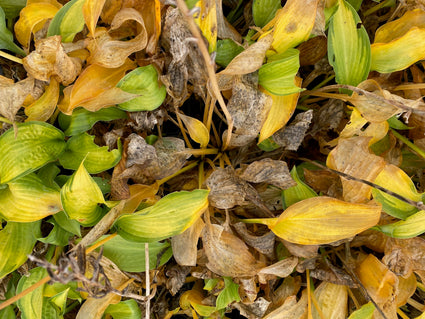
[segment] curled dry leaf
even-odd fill
[[[232,60],[224,70],[220,72],[220,74],[241,75],[251,73],[257,71],[263,65],[263,61],[265,57],[266,52],[269,48],[273,40],[273,34],[268,34],[258,41],[250,46],[234,58]]]
[[[364,137],[360,136],[347,139],[340,139],[338,145],[329,155],[327,161],[327,166],[333,169],[358,178],[369,181],[373,181],[385,166],[385,160],[382,158],[371,153],[368,148],[370,137]],[[360,203],[368,201],[371,195],[371,187],[362,183],[341,178],[343,187],[343,195],[345,200],[354,203]]]
[[[318,253],[319,245],[302,245],[294,243],[292,243],[283,239],[279,239],[285,247],[293,256],[301,257],[302,258],[314,258],[318,256]]]
[[[398,286],[399,282],[397,276],[392,272],[373,255],[369,254],[361,263],[356,270],[359,279],[370,296],[381,309],[388,319],[397,319],[397,305],[395,301],[398,294]],[[381,317],[375,309],[375,313],[380,319]]]
[[[146,30],[142,16],[138,11],[132,8],[125,8],[118,12],[115,16],[111,24],[111,30],[116,30],[125,22],[129,20],[135,20],[140,26],[141,31],[134,39],[127,41],[121,41],[113,39],[107,32],[102,33],[100,37],[93,40],[89,45],[89,49],[91,54],[88,60],[90,64],[95,64],[107,68],[117,68],[123,65],[130,54],[142,50],[146,47],[148,39]]]
[[[294,295],[287,298],[282,306],[281,306],[265,316],[264,319],[299,319],[306,318],[307,314],[307,307],[308,303],[307,290],[302,291],[302,296],[298,302],[296,296]]]
[[[286,162],[278,160],[274,160],[267,158],[252,163],[246,168],[240,176],[243,179],[249,182],[256,183],[260,183],[265,182],[272,185],[276,186],[282,189],[286,189],[290,187],[296,186],[296,182],[292,179],[287,166]]]
[[[301,277],[299,276],[291,277],[293,276],[287,276],[283,281],[280,285],[280,286],[276,288],[271,296],[272,304],[269,310],[273,311],[275,309],[279,307],[284,304],[285,301],[288,297],[296,295],[300,289],[301,285]]]
[[[182,266],[196,266],[197,256],[197,248],[198,240],[203,229],[205,225],[203,221],[199,218],[196,222],[181,234],[175,236],[171,238],[171,243],[173,252],[173,256],[177,263]]]
[[[222,226],[213,224],[207,224],[202,233],[202,237],[205,253],[208,259],[207,268],[216,273],[222,276],[239,277],[244,277],[255,276],[264,265],[255,259],[253,255],[249,252],[248,248],[242,240],[235,236],[225,231]]]
[[[274,250],[275,240],[276,236],[271,231],[261,236],[256,236],[249,233],[244,223],[239,222],[234,224],[233,226],[238,234],[247,244],[266,256],[271,259],[273,258],[274,254]]]
[[[287,126],[279,130],[272,135],[272,139],[278,144],[288,150],[292,151],[296,151],[301,144],[305,136],[305,134],[310,125],[311,121],[313,117],[313,112],[314,111],[311,110],[298,114],[292,122]]]
[[[11,121],[15,121],[15,116],[18,111],[21,107],[23,103],[27,96],[33,92],[35,87],[35,82],[33,78],[29,77],[14,84],[13,80],[0,76],[0,114],[5,117]]]
[[[248,304],[236,303],[232,305],[234,307],[239,310],[241,315],[246,317],[247,318],[263,318],[271,302],[262,297],[260,297],[255,300],[255,302]]]
[[[48,38],[39,40],[35,42],[36,49],[23,59],[23,65],[29,75],[39,80],[48,81],[52,75],[56,77],[58,81],[64,85],[68,85],[73,82],[81,71],[82,63],[80,59],[70,57],[66,54],[62,45],[60,36],[53,36]]]
[[[259,281],[264,284],[267,283],[266,277],[267,278],[269,274],[270,275],[279,277],[284,278],[288,277],[294,270],[298,263],[298,258],[296,257],[290,257],[282,260],[267,267],[261,269],[258,274],[259,276]]]

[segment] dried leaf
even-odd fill
[[[370,152],[368,146],[370,137],[353,137],[348,139],[340,139],[338,145],[329,155],[327,161],[328,168],[329,167],[354,177],[370,181],[374,181],[385,165],[384,159],[375,155]],[[343,195],[345,200],[359,203],[368,201],[370,199],[371,191],[371,187],[362,183],[348,180],[341,178],[343,186]]]
[[[296,257],[289,257],[271,265],[261,269],[259,272],[259,275],[271,275],[283,278],[288,277],[294,270],[294,269],[298,263],[298,258]],[[268,281],[264,280],[263,283],[267,282]]]
[[[13,80],[0,76],[0,114],[5,117],[11,121],[15,121],[15,116],[16,114],[23,104],[25,99],[34,91],[35,82],[33,78],[29,77],[16,83],[13,83]]]
[[[124,75],[125,72],[133,68],[133,63],[128,60],[125,64],[118,68],[111,69],[102,67],[97,65],[89,65],[80,75],[73,86],[68,86],[64,91],[64,98],[58,107],[65,114],[70,115],[75,108],[80,106],[85,108],[90,111],[96,111],[102,108],[127,101],[133,98],[137,97],[137,95],[125,92],[115,86]]]
[[[88,28],[91,35],[94,36],[97,22],[100,16],[101,12],[106,0],[86,0],[83,5],[83,13],[85,22]]]
[[[235,57],[224,70],[218,74],[241,75],[251,73],[258,70],[262,66],[263,62],[266,52],[269,48],[273,40],[273,35],[269,34],[253,44],[246,49]]]
[[[276,236],[271,231],[261,236],[256,236],[249,233],[247,229],[245,224],[241,222],[237,222],[239,223],[232,224],[238,234],[248,245],[252,247],[259,252],[263,254],[273,260],[274,255],[274,251],[275,241]]]
[[[222,276],[237,277],[246,277],[256,275],[260,269],[264,266],[261,262],[257,261],[252,255],[243,241],[237,237],[225,231],[223,227],[219,225],[207,225],[202,232],[202,237],[205,253],[208,259],[207,268],[216,273]]]
[[[304,138],[305,134],[309,127],[313,116],[312,110],[311,110],[298,114],[295,118],[291,123],[291,124],[279,130],[272,135],[273,140],[282,147],[283,147],[287,150],[296,151],[302,142]]]
[[[81,71],[81,60],[77,58],[71,58],[66,54],[62,45],[60,36],[54,36],[44,39],[39,40],[35,42],[36,50],[31,52],[28,56],[23,59],[24,66],[29,75],[37,79],[44,81],[48,81],[52,75],[57,77],[58,81],[64,85],[68,85],[72,83]]]
[[[306,317],[307,313],[307,305],[308,303],[307,290],[303,290],[302,296],[298,302],[295,295],[289,297],[285,300],[284,304],[275,310],[263,318],[265,319],[301,319]]]
[[[286,162],[282,161],[274,160],[267,158],[262,160],[253,162],[246,168],[239,177],[249,182],[256,183],[260,183],[265,182],[280,188],[285,189],[295,186],[296,184],[290,175]]]
[[[141,31],[134,39],[127,41],[114,40],[108,33],[104,32],[102,35],[91,42],[88,47],[91,53],[88,62],[92,64],[96,64],[102,67],[109,68],[118,68],[125,64],[129,55],[135,52],[143,50],[146,47],[148,39],[143,18],[139,12],[132,8],[125,8],[118,12],[111,23],[111,30],[117,30],[125,21],[134,20],[141,26]]]
[[[187,229],[181,234],[172,237],[171,241],[173,256],[177,263],[182,266],[196,266],[197,256],[197,246],[200,235],[205,225],[202,219],[198,219],[194,224]]]
[[[400,276],[398,278],[399,283],[398,288],[398,293],[396,297],[396,301],[397,307],[401,307],[407,303],[409,298],[414,294],[417,288],[417,284],[416,277],[414,273],[412,273],[409,277],[405,278],[404,278]]]

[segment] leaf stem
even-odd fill
[[[0,50],[0,56],[7,59],[18,63],[23,64],[23,60],[20,58],[18,58],[5,52]]]
[[[159,186],[165,183],[169,180],[189,170],[198,165],[198,162],[194,162],[184,167],[175,173],[162,179],[157,181],[158,185]]]
[[[405,144],[411,149],[415,152],[420,156],[425,159],[425,151],[420,148],[414,144],[407,138],[399,133],[393,129],[390,129],[393,135],[396,137]]]

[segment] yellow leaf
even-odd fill
[[[396,297],[396,301],[397,307],[401,307],[407,303],[409,298],[415,293],[417,287],[417,283],[415,274],[411,273],[409,277],[405,278],[398,276],[399,283],[398,288],[398,293]]]
[[[296,107],[300,92],[292,94],[283,96],[270,94],[265,91],[262,91],[272,97],[272,105],[270,110],[267,116],[266,120],[261,129],[258,143],[260,143],[271,136],[277,131],[286,125],[293,113]],[[302,78],[296,77],[295,80],[297,86],[301,87]]]
[[[377,42],[377,40],[371,46],[372,60],[371,69],[383,73],[389,73],[405,69],[409,66],[418,61],[425,58],[425,29],[422,21],[419,23],[420,27],[412,25],[410,29],[406,31],[406,22],[404,18],[391,22],[393,23],[389,26],[384,25],[385,29],[380,32],[381,35],[378,39],[385,42]],[[389,34],[395,29],[395,36],[399,36],[397,38],[393,37]],[[404,32],[403,35],[399,33]]]
[[[336,148],[332,150],[327,159],[327,166],[333,169],[364,180],[373,181],[378,175],[385,165],[385,160],[382,158],[371,153],[368,146],[371,138],[369,137],[359,136],[346,139],[340,139]],[[356,203],[366,202],[370,199],[371,193],[371,186],[358,182],[342,178],[343,192],[344,200]]]
[[[88,47],[91,53],[88,62],[91,64],[95,64],[107,68],[117,68],[125,64],[129,55],[135,52],[143,50],[146,47],[148,39],[144,22],[140,13],[132,8],[126,8],[119,11],[115,16],[111,24],[111,31],[118,29],[124,23],[130,21],[136,21],[140,26],[140,33],[130,40],[124,41],[117,40],[111,37],[106,31],[101,33],[99,37],[91,41]]]
[[[190,136],[195,142],[199,143],[201,148],[205,148],[208,144],[209,140],[209,133],[207,129],[203,123],[197,119],[184,115],[179,113],[178,115],[181,118],[185,125],[188,130]]]
[[[196,6],[200,5],[200,12],[199,16],[195,21],[199,26],[203,34],[207,40],[209,44],[209,52],[211,53],[216,50],[217,38],[217,17],[216,0],[201,0]]]
[[[274,28],[272,47],[274,52],[270,54],[278,53],[277,54],[285,52],[287,49],[292,48],[307,40],[315,23],[318,0],[308,0],[304,1],[294,0],[289,0],[284,7],[277,12]],[[267,25],[263,28],[266,30],[271,26]]]
[[[106,0],[86,0],[84,4],[83,5],[83,13],[85,22],[89,30],[91,35],[94,36],[97,22],[99,18],[101,12]]]
[[[8,183],[6,187],[0,190],[0,216],[6,220],[17,222],[29,222],[36,221],[48,216],[56,213],[62,210],[59,191],[55,189],[45,186],[40,178],[36,174],[32,173]]]
[[[339,285],[328,282],[322,282],[317,288],[314,292],[316,298],[320,307],[320,309],[323,314],[325,318],[339,319],[347,318],[347,306],[348,296],[347,287],[343,285]],[[313,313],[313,319],[319,319],[321,318],[315,307],[312,307]]]
[[[340,240],[350,238],[363,231],[377,224],[381,214],[381,205],[354,204],[323,196],[324,197],[317,197],[309,198],[292,205],[281,214],[269,228],[278,236],[290,242],[305,245],[328,244]]]
[[[125,92],[115,86],[128,70],[134,68],[134,64],[128,60],[120,67],[111,69],[102,67],[97,65],[90,65],[83,71],[72,86],[67,87],[64,91],[64,98],[58,107],[65,114],[72,114],[73,109],[80,106],[92,111],[96,111],[104,107],[127,101],[137,96],[133,94]]]
[[[59,83],[53,78],[52,78],[49,85],[44,93],[40,98],[30,105],[25,108],[25,114],[29,117],[24,121],[47,121],[53,113],[56,107],[59,97]]]
[[[28,5],[21,10],[19,19],[15,25],[15,34],[18,41],[25,47],[29,47],[30,42],[31,38],[31,34],[36,26],[54,17],[59,8],[53,4],[45,3],[34,3],[29,5]]]
[[[373,255],[370,254],[358,267],[356,271],[359,279],[370,296],[374,301],[382,310],[387,317],[388,318],[397,318],[396,311],[398,305],[394,301],[396,297],[399,283],[397,276],[392,272]],[[376,309],[374,314],[377,314]]]

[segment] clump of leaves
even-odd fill
[[[211,1],[47,0],[25,1],[0,0],[0,301],[0,318],[200,318],[424,318],[425,277],[425,214],[424,197],[425,137],[425,83],[425,6],[419,1],[297,0]]]

